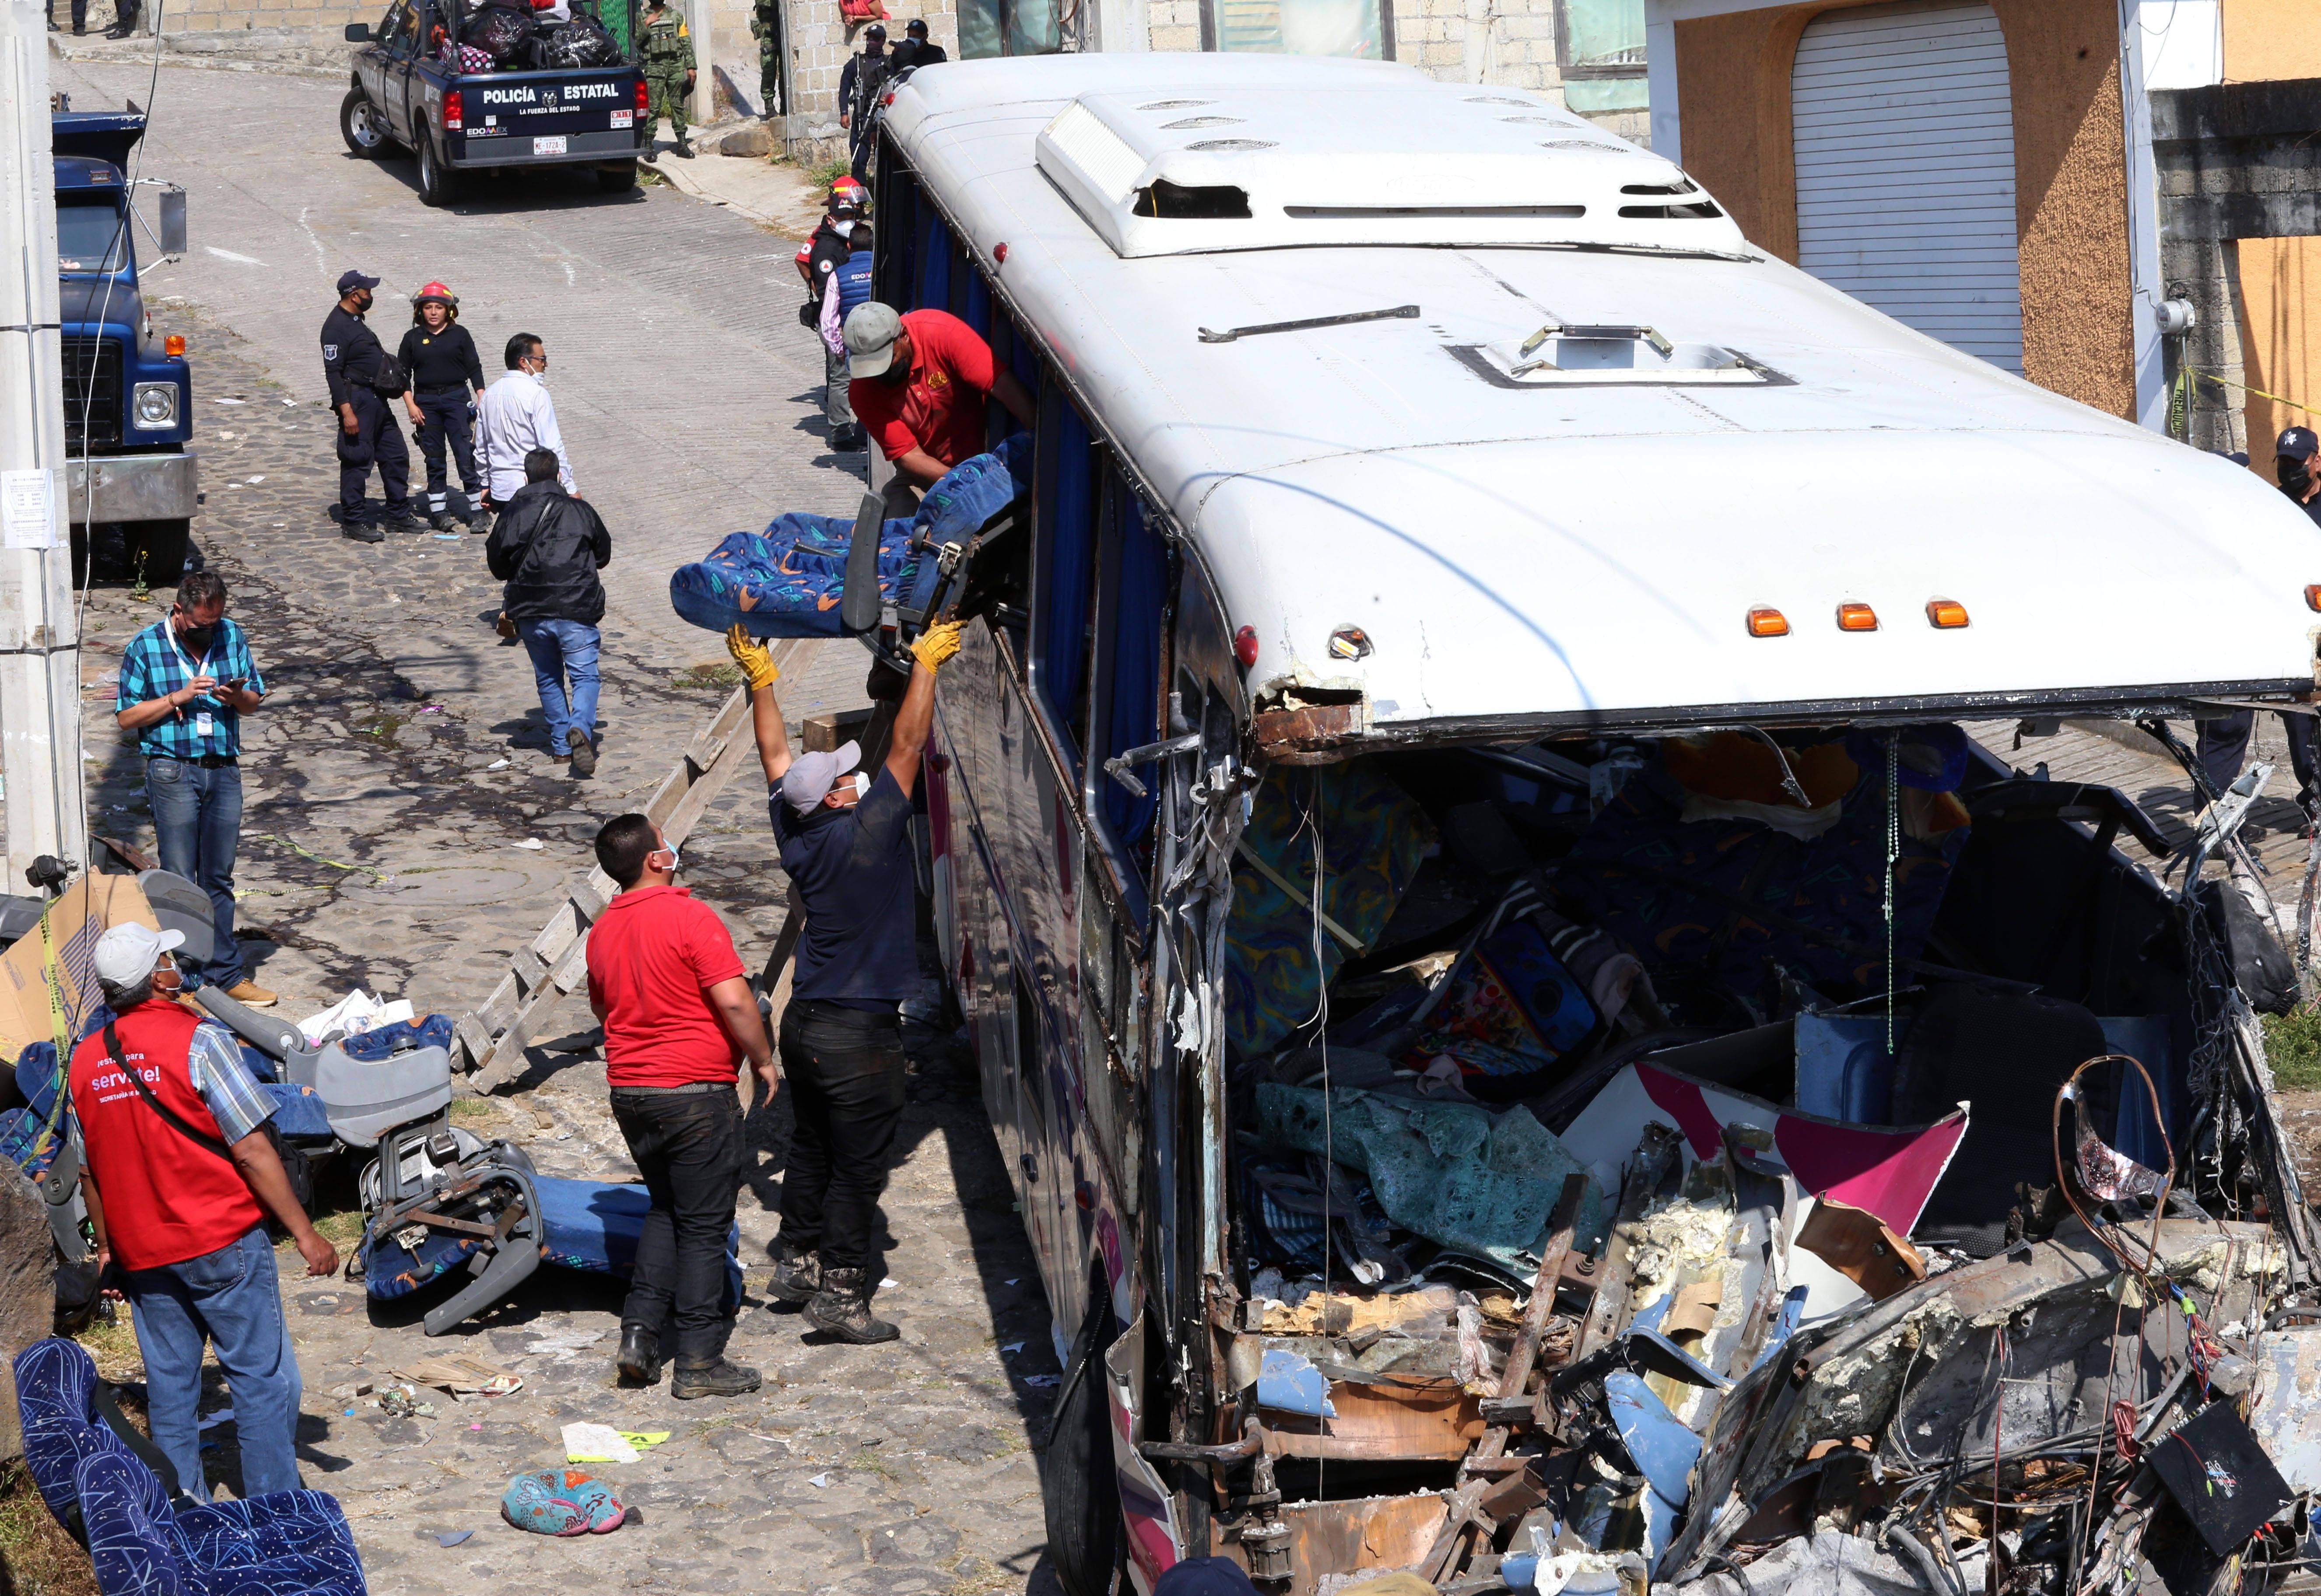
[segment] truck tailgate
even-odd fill
[[[633,68],[620,67],[582,70],[462,76],[450,86],[460,94],[462,128],[447,128],[453,164],[572,158],[626,151],[633,143],[640,73]],[[441,104],[430,108],[441,115]]]

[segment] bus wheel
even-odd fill
[[[1058,1580],[1067,1596],[1110,1596],[1122,1548],[1122,1510],[1115,1465],[1103,1356],[1113,1338],[1109,1304],[1099,1293],[1089,1310],[1053,1411],[1043,1473],[1043,1501],[1049,1554]]]

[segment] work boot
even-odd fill
[[[380,523],[387,531],[403,533],[417,532],[423,523],[407,505],[387,508]]]
[[[624,1323],[616,1363],[619,1374],[623,1379],[647,1385],[658,1384],[662,1367],[657,1332],[642,1324]]]
[[[430,516],[427,523],[432,530],[440,533],[454,531],[460,525],[447,510],[439,510]]]
[[[362,520],[348,520],[341,522],[342,536],[350,540],[369,544],[378,544],[385,542],[385,534],[375,522]]]
[[[671,1395],[679,1401],[715,1396],[737,1396],[759,1391],[762,1379],[757,1369],[733,1364],[721,1355],[715,1362],[703,1365],[690,1366],[681,1364],[676,1368],[672,1380]]]
[[[695,152],[685,140],[681,136],[675,144],[674,153],[680,159],[691,159],[696,158]]]
[[[824,1289],[806,1304],[804,1316],[814,1328],[854,1344],[875,1344],[896,1340],[900,1334],[897,1325],[873,1318],[869,1309],[873,1289],[866,1269],[825,1269],[823,1274]]]
[[[226,989],[225,995],[243,1004],[252,1007],[270,1007],[278,1002],[278,994],[259,985],[246,977],[234,985]]]
[[[834,452],[845,453],[862,452],[867,449],[867,438],[862,428],[856,424],[847,424],[835,429],[831,435],[831,447]]]
[[[769,1289],[772,1295],[782,1301],[801,1305],[810,1301],[822,1291],[822,1274],[817,1252],[813,1250],[799,1251],[784,1243],[778,1245],[778,1254]]]
[[[568,729],[567,741],[570,755],[570,771],[574,776],[583,778],[594,776],[596,766],[596,752],[588,736],[578,728]]]

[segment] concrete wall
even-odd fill
[[[2253,468],[2272,478],[2272,440],[2288,425],[2321,425],[2321,414],[2307,406],[2321,404],[2321,319],[2307,310],[2321,289],[2321,238],[2246,239],[2225,247],[2236,252],[2244,373],[2232,374],[2249,385],[2305,404],[2287,404],[2249,394],[2246,398],[2244,434]],[[2221,11],[2225,83],[2321,77],[2321,22],[2309,0],[2225,0]]]
[[[1992,0],[2007,44],[2013,104],[2025,376],[2045,386],[2125,417],[2134,413],[2132,304],[2116,0]],[[1686,167],[1728,206],[1750,239],[1790,260],[1797,258],[1796,192],[1790,109],[1790,75],[1799,38],[1813,17],[1861,0],[1772,6],[1676,23],[1673,32]]]

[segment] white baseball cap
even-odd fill
[[[184,935],[177,930],[156,930],[131,921],[114,926],[105,931],[95,946],[92,963],[99,978],[116,986],[130,986],[150,975],[157,967],[161,956],[183,946]]]
[[[834,751],[807,753],[794,759],[779,784],[782,798],[801,814],[809,813],[837,784],[839,778],[853,770],[860,760],[860,744],[851,740]]]

